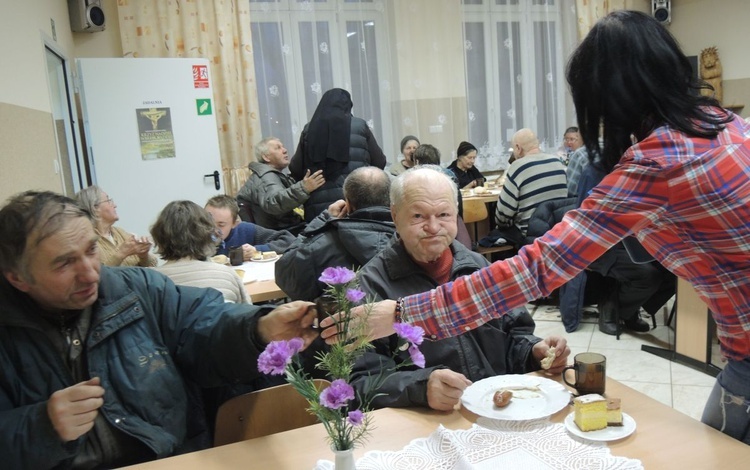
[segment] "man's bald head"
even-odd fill
[[[524,127],[515,133],[512,139],[512,143],[516,157],[516,158],[520,158],[526,155],[540,152],[538,138],[532,130]]]

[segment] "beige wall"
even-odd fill
[[[67,163],[58,157],[55,126],[52,115],[45,54],[45,42],[72,65],[75,57],[109,57],[122,55],[116,16],[116,0],[104,0],[103,6],[108,30],[97,33],[71,33],[66,0],[0,0],[0,60],[3,65],[2,87],[0,87],[0,140],[3,144],[0,162],[0,201],[15,193],[29,189],[63,191],[60,169]]]
[[[735,111],[742,116],[750,116],[750,83],[750,63],[747,53],[750,25],[750,4],[745,0],[724,0],[720,1],[700,0],[672,0],[672,22],[669,28],[671,32],[680,43],[686,55],[699,55],[702,49],[713,46],[717,47],[722,64],[724,96],[723,102],[724,106],[743,105],[747,106]]]
[[[46,189],[56,191],[62,191],[62,183],[60,175],[48,84],[45,53],[45,39],[61,54],[71,58],[73,51],[73,41],[69,26],[67,2],[59,0],[0,0],[0,60],[3,65],[2,85],[0,89],[0,138],[3,148],[0,158],[0,176],[0,200],[25,189]],[[56,26],[53,33],[52,20]]]

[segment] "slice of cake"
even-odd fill
[[[262,259],[272,259],[278,257],[278,254],[274,251],[265,251],[267,252],[262,252]]]
[[[607,426],[623,426],[623,417],[621,407],[621,398],[607,398]]]
[[[607,427],[607,402],[600,394],[589,394],[574,398],[574,421],[581,431],[588,432],[603,429]]]

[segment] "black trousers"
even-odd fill
[[[641,307],[652,316],[676,293],[676,277],[656,261],[644,264],[637,264],[633,262],[622,244],[618,244],[607,252],[602,258],[589,265],[588,269],[597,272],[605,277],[612,278],[618,281],[617,295],[620,320],[627,320],[634,319]]]

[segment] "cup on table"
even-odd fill
[[[574,364],[566,367],[563,373],[563,379],[566,384],[576,389],[579,395],[594,394],[604,394],[606,382],[606,358],[603,354],[588,352],[576,354],[574,360]],[[575,383],[569,382],[566,374],[568,370],[575,370]]]
[[[241,246],[229,247],[229,258],[231,266],[237,266],[242,265],[244,261],[244,256],[243,249]]]

